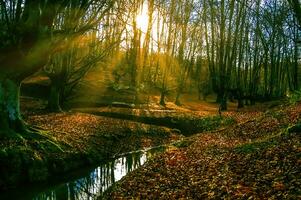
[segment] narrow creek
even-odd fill
[[[155,155],[165,151],[166,147],[162,146],[128,153],[102,163],[97,167],[91,170],[83,170],[80,172],[70,175],[63,181],[45,185],[38,185],[27,186],[0,194],[0,199],[11,199],[18,200],[18,199],[27,200],[78,200],[82,199],[93,200],[100,196],[115,183],[130,172],[136,169],[145,163],[149,159]]]

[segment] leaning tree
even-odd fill
[[[113,4],[115,0],[104,0],[100,1],[92,0],[41,0],[37,1],[33,0],[0,0],[0,96],[0,135],[9,137],[18,135],[24,137],[29,137],[36,135],[30,127],[22,120],[19,103],[20,85],[24,79],[40,70],[46,64],[53,53],[60,51],[67,46],[66,42],[92,29],[110,8]],[[71,21],[68,27],[61,28],[60,24],[66,16],[65,10],[73,9],[75,12],[67,12],[67,14],[72,14],[73,21]]]

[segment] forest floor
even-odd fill
[[[278,106],[265,112],[261,112],[257,115],[252,114],[232,126],[217,130],[194,135],[186,138],[168,151],[151,159],[142,167],[132,172],[115,185],[104,197],[111,199],[231,199],[301,199],[301,140],[300,127],[296,128],[294,125],[300,123],[301,103],[295,105],[288,105]]]
[[[8,138],[0,140],[0,189],[15,187],[18,183],[35,182],[42,182],[47,180],[55,175],[59,177],[64,174],[73,170],[93,165],[122,153],[170,143],[185,137],[178,132],[170,128],[134,122],[129,120],[117,119],[89,114],[74,112],[49,113],[45,110],[45,106],[42,101],[30,98],[21,98],[21,105],[23,117],[28,124],[42,130],[42,134],[48,137],[41,139],[32,140]]]
[[[213,103],[190,101],[184,102],[180,108],[169,101],[165,107],[154,104],[133,108],[102,107],[96,108],[82,108],[60,113],[49,113],[45,111],[43,102],[36,99],[22,98],[21,105],[24,119],[31,125],[44,129],[51,140],[1,140],[0,145],[0,188],[5,188],[21,182],[37,182],[47,180],[51,177],[69,172],[85,166],[89,166],[122,153],[154,146],[165,144],[175,143],[172,149],[150,161],[144,166],[125,177],[108,195],[119,199],[136,197],[141,198],[186,198],[190,199],[201,198],[235,198],[249,196],[256,198],[275,197],[288,197],[297,198],[300,192],[300,140],[300,134],[287,134],[287,128],[298,122],[301,105],[269,108],[279,104],[269,102],[237,110],[234,103],[230,103],[228,111],[219,116],[217,105]]]
[[[171,143],[184,137],[179,129],[160,126],[155,124],[136,122],[130,119],[128,120],[109,117],[73,111],[60,113],[50,113],[45,110],[45,105],[44,101],[32,98],[22,97],[21,102],[22,116],[28,124],[44,131],[41,133],[48,137],[44,139],[31,140],[10,138],[0,140],[0,189],[15,187],[18,183],[37,182],[42,182],[47,180],[52,177],[58,177],[69,172],[83,167],[90,166],[123,153]],[[191,122],[199,122],[199,119],[193,115],[186,112],[185,116],[179,117],[183,110],[173,110],[173,116],[166,120],[178,124],[186,120],[186,127]],[[230,117],[212,119],[211,128],[215,128],[232,123]],[[131,110],[119,108],[110,108],[110,113],[140,113],[140,117],[145,114],[144,109]],[[153,112],[149,119],[157,119],[162,120],[166,115],[168,116],[171,112],[164,111],[165,107]],[[203,129],[211,119],[202,121],[200,129]],[[109,108],[103,107],[104,110]]]

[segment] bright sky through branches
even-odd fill
[[[145,35],[146,35],[149,23],[149,13],[148,5],[145,1],[142,6],[140,8],[138,13],[136,17],[136,21],[137,27],[141,32],[141,45],[143,44],[145,39]],[[153,49],[156,51],[158,48],[158,43],[157,45],[158,40],[157,33],[158,29],[158,25],[159,25],[159,29],[160,31],[162,26],[163,28],[163,19],[160,18],[162,17],[159,17],[158,12],[157,10],[154,10],[152,14],[153,19],[152,22],[152,27],[150,31],[150,36],[152,41],[153,40],[155,44],[154,43]],[[157,23],[158,19],[158,16],[159,18],[159,24]]]
[[[144,33],[148,32],[147,31],[149,17],[148,16],[148,8],[147,4],[144,3],[141,9],[136,18],[136,21],[138,29],[139,29]]]

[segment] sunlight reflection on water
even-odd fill
[[[165,150],[164,146],[159,148],[156,148],[145,151],[135,152],[131,153],[102,164],[82,177],[75,180],[70,181],[66,183],[59,184],[53,187],[41,189],[34,188],[30,192],[31,188],[27,188],[25,193],[20,191],[18,191],[23,194],[14,194],[13,199],[18,199],[45,200],[77,200],[84,199],[91,200],[96,199],[100,196],[110,187],[116,182],[118,181],[128,173],[132,171],[142,165],[150,158],[156,154],[164,151]]]

